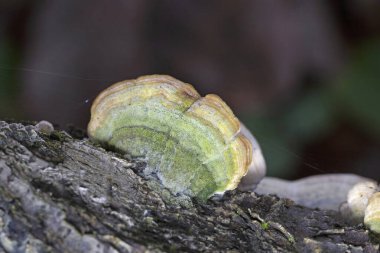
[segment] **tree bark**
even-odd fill
[[[234,191],[226,193],[223,197],[215,197],[203,203],[185,196],[174,196],[157,181],[143,178],[140,172],[145,166],[144,162],[131,160],[124,156],[105,150],[86,139],[77,139],[62,131],[54,131],[48,134],[38,132],[34,126],[0,121],[0,252],[183,252],[378,252],[379,239],[365,229],[363,225],[352,226],[335,211],[311,209],[296,205],[291,200],[245,192]]]

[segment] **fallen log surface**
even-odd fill
[[[352,226],[335,211],[312,209],[296,205],[291,200],[247,192],[232,191],[219,198],[215,197],[203,203],[185,196],[174,196],[156,181],[143,178],[140,172],[145,166],[144,162],[131,160],[124,156],[104,149],[92,143],[87,138],[77,139],[62,131],[54,131],[50,133],[39,133],[33,125],[0,121],[0,252],[214,252],[378,252],[379,240],[376,236],[368,232],[363,225]]]

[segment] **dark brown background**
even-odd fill
[[[66,1],[0,1],[0,118],[48,120],[65,129],[69,123],[84,128],[89,118],[89,107],[97,93],[114,82],[152,73],[168,74],[194,85],[202,94],[215,93],[221,96],[250,128],[261,144],[268,163],[269,174],[289,178],[332,172],[351,172],[379,179],[380,175],[380,2],[376,0],[324,1],[317,0],[303,1],[242,1],[171,1],[125,0],[103,1],[98,0]]]

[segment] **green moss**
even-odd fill
[[[269,223],[265,222],[263,222],[262,221],[261,226],[263,230],[268,230],[269,228]]]

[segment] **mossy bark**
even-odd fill
[[[0,121],[0,252],[193,252],[369,252],[377,252],[379,240],[361,225],[351,226],[335,211],[316,210],[295,205],[291,200],[281,199],[274,196],[260,196],[254,193],[233,191],[226,194],[221,198],[214,198],[204,203],[185,197],[177,197],[161,187],[158,182],[142,178],[140,172],[145,165],[141,162],[129,160],[116,153],[108,152],[85,139],[76,139],[64,132],[55,131],[48,135],[37,132],[33,126]]]

